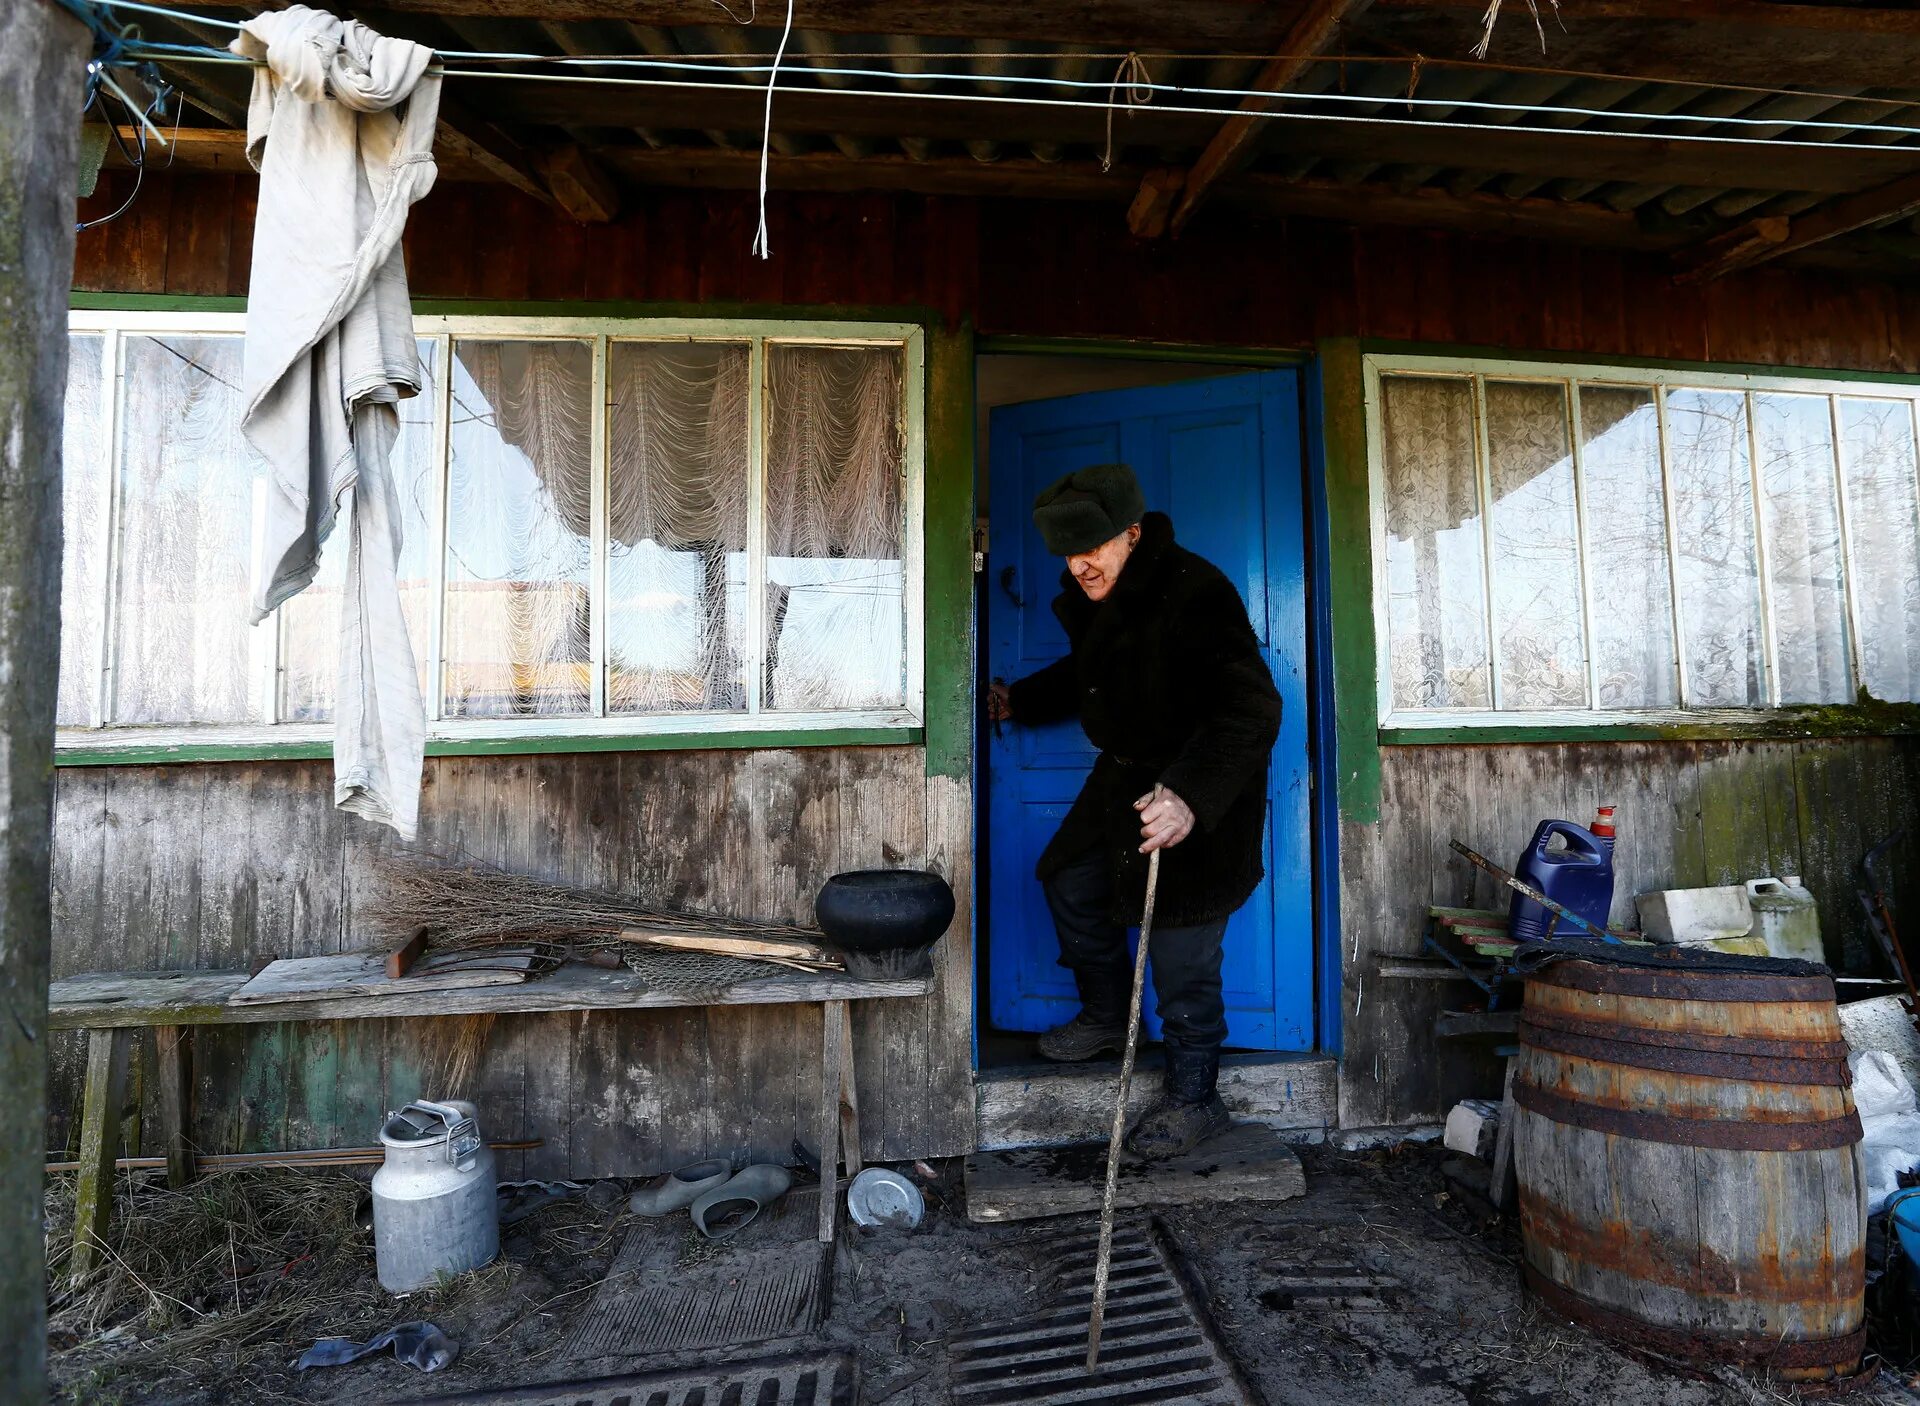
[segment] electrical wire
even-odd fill
[[[1100,101],[1020,95],[891,90],[859,87],[834,89],[835,96],[994,103],[1012,106],[1139,112],[1143,106],[1160,113],[1219,117],[1242,116],[1478,132],[1493,130],[1495,124],[1304,111],[1301,107],[1318,104],[1460,109],[1551,118],[1578,117],[1601,121],[1840,132],[1858,132],[1867,124],[1810,118],[1727,116],[1415,96],[1378,97],[1329,92],[1305,94],[1239,88],[1142,82],[1128,87],[1143,92],[1262,101],[1286,106],[1284,111],[1210,105]],[[962,72],[902,72],[891,69],[811,65],[797,72],[823,77],[932,80],[963,84],[1000,84],[1092,90],[1110,89],[1109,81]],[[447,77],[699,90],[741,88],[740,83],[451,67],[443,61],[462,56],[445,51],[437,70]],[[730,63],[724,67],[678,60],[629,57],[598,59],[544,56],[490,55],[495,60],[717,74],[727,78],[769,74],[766,93],[781,85],[791,92],[814,91],[778,83],[780,65]],[[1809,141],[1684,132],[1660,133],[1659,140],[1883,152],[1902,149],[1898,144]],[[201,62],[257,66],[257,62],[216,49],[139,40],[131,47],[140,54],[176,62]],[[1550,127],[1499,123],[1498,131],[1568,137],[1645,136],[1588,127]],[[1875,134],[1920,137],[1920,126],[1873,123]]]
[[[1360,54],[1237,52],[1079,50],[1071,47],[1045,50],[923,50],[900,57],[905,62],[936,60],[994,60],[1027,61],[1103,60],[1116,63],[1133,53],[1140,59],[1188,60],[1196,62],[1241,61],[1258,63],[1286,59],[1345,67],[1405,65],[1410,68],[1445,67],[1502,73],[1751,93],[1756,95],[1827,99],[1899,107],[1913,106],[1909,99],[1809,89],[1626,74],[1607,71],[1412,54]],[[589,63],[634,61],[630,55],[545,55],[529,53],[442,50],[441,57],[469,61]],[[92,0],[103,9],[122,9],[238,31],[241,23],[135,0]],[[861,50],[815,50],[812,58],[863,58],[871,55]],[[733,65],[740,56],[724,52],[688,53],[682,59],[709,59]],[[718,0],[713,1],[737,25],[751,25],[754,13],[742,20]],[[889,70],[893,77],[930,77],[918,70]]]

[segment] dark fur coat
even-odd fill
[[[1115,879],[1113,918],[1130,924],[1139,920],[1147,871],[1134,801],[1161,782],[1194,809],[1197,825],[1185,841],[1163,852],[1155,924],[1186,926],[1225,918],[1247,900],[1261,879],[1269,758],[1280,727],[1281,703],[1239,593],[1219,569],[1176,543],[1170,519],[1154,511],[1142,519],[1142,535],[1105,601],[1092,603],[1067,573],[1053,607],[1070,641],[1069,655],[1011,686],[1009,704],[1015,723],[1043,723],[1077,717],[1100,754],[1076,801],[1036,866],[1042,880],[1097,848],[1106,855]]]

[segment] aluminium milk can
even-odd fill
[[[380,1131],[385,1161],[371,1183],[378,1280],[389,1292],[404,1293],[432,1286],[443,1276],[458,1275],[490,1263],[498,1254],[498,1218],[493,1155],[477,1128],[474,1105],[464,1102],[436,1103],[419,1100],[390,1115]]]

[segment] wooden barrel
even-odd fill
[[[1527,976],[1514,1081],[1515,1155],[1527,1281],[1549,1304],[1597,1329],[1670,1355],[1766,1367],[1791,1380],[1818,1380],[1852,1375],[1865,1347],[1865,1182],[1858,1151],[1861,1132],[1830,978],[1700,969],[1676,970],[1563,960]]]

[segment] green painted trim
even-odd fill
[[[931,332],[927,344],[923,555],[924,685],[928,775],[964,778],[971,776],[974,726],[973,690],[976,667],[973,560],[975,516],[975,341],[970,324]]]
[[[70,292],[69,305],[71,310],[154,312],[244,312],[247,304],[244,297],[214,295],[102,293],[75,290]]]
[[[1763,377],[1800,378],[1910,386],[1920,383],[1920,376],[1906,373],[1858,370],[1784,363],[1772,364],[1691,360],[1512,349],[1508,347],[1366,339],[1359,343],[1363,355],[1421,356],[1484,359],[1552,365],[1578,365]]]
[[[927,731],[921,728],[767,729],[748,732],[700,732],[612,735],[535,736],[503,738],[435,739],[425,744],[427,756],[545,755],[666,750],[731,750],[900,745],[922,745]],[[326,759],[333,755],[330,742],[292,741],[283,743],[156,746],[126,745],[57,753],[56,766],[121,766],[188,763]]]
[[[1750,721],[1719,718],[1696,723],[1525,724],[1476,726],[1392,727],[1378,729],[1378,743],[1383,746],[1528,744],[1888,737],[1920,735],[1920,704],[1892,704],[1873,700],[1858,704],[1756,711]]]
[[[1339,808],[1342,821],[1371,825],[1379,819],[1382,781],[1378,727],[1371,521],[1362,346],[1355,338],[1323,340],[1319,346],[1320,413],[1328,522],[1328,561],[1334,700],[1334,728]]]
[[[944,322],[938,311],[919,305],[846,305],[783,303],[509,300],[421,298],[412,301],[415,316],[508,316],[622,319],[695,318],[710,320],[821,321],[913,323],[930,330]],[[245,312],[245,297],[173,294],[105,293],[74,290],[68,304],[74,310],[168,312]]]
[[[1302,350],[1091,338],[1046,337],[1002,334],[980,336],[975,347],[978,355],[1047,354],[1121,360],[1176,361],[1244,366],[1275,367],[1299,367],[1311,362],[1311,353]]]
[[[510,316],[618,319],[687,318],[710,320],[732,319],[781,322],[814,321],[916,323],[929,330],[944,323],[938,311],[919,305],[837,305],[833,304],[610,300],[606,301],[549,301],[416,298],[412,307],[416,316]]]

